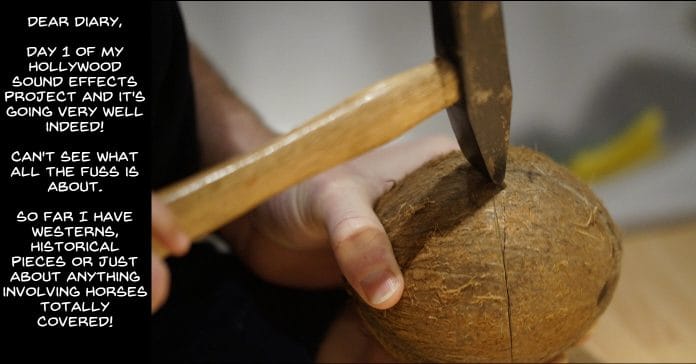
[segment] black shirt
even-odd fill
[[[152,131],[152,187],[156,189],[191,174],[199,169],[199,152],[195,124],[194,101],[190,73],[188,54],[188,45],[180,14],[175,4],[168,2],[154,2],[152,14]]]
[[[207,244],[195,245],[187,257],[168,260],[172,275],[172,285],[168,301],[152,319],[152,362],[224,362],[313,361],[316,350],[329,324],[347,297],[343,291],[311,292],[283,288],[263,282],[248,271],[235,256],[218,253]],[[195,109],[189,68],[186,36],[179,11],[174,3],[155,3],[152,8],[152,108],[153,124],[152,185],[155,189],[193,173],[199,166],[199,154],[195,124]]]

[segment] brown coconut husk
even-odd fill
[[[369,330],[391,355],[402,361],[451,362],[543,362],[551,359],[571,346],[585,334],[610,301],[618,278],[621,253],[620,235],[607,211],[589,188],[552,160],[532,150],[512,147],[509,152],[506,178],[504,187],[496,186],[469,165],[458,151],[429,162],[406,177],[377,202],[376,211],[384,225],[405,278],[405,289],[401,301],[391,309],[379,311],[359,301],[358,310]]]

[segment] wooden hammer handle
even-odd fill
[[[285,135],[279,137],[252,153],[220,163],[164,188],[156,193],[172,211],[182,229],[194,240],[200,238],[249,211],[267,199],[297,183],[396,138],[428,117],[456,102],[459,98],[459,85],[456,71],[447,61],[437,59],[406,71],[371,86],[345,100],[340,104],[317,116]],[[165,257],[169,253],[157,242],[153,240],[153,252]]]

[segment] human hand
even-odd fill
[[[373,337],[367,330],[364,325],[353,305],[349,304],[335,320],[329,328],[317,352],[316,358],[316,362],[321,363],[394,363],[398,362],[395,358],[391,357]]]
[[[174,217],[168,208],[152,194],[152,237],[167,248],[173,256],[179,256],[185,254],[188,250],[191,243],[186,234],[181,231],[177,225]],[[167,298],[169,292],[170,280],[169,270],[163,259],[155,254],[152,254],[151,277],[151,309],[153,313],[160,308]]]
[[[394,145],[374,151],[334,168],[296,186],[273,198],[242,219],[225,229],[235,242],[234,246],[242,259],[261,277],[274,283],[307,288],[338,286],[344,277],[365,302],[378,309],[386,309],[397,303],[403,290],[403,277],[395,259],[387,236],[373,209],[375,201],[405,175],[436,156],[459,148],[454,140],[446,137],[429,137]]]

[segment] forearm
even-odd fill
[[[207,166],[223,160],[235,155],[251,151],[274,137],[275,133],[262,123],[258,115],[235,94],[227,85],[225,81],[207,60],[195,44],[189,42],[190,65],[195,98],[198,136],[200,142],[202,163]]]

